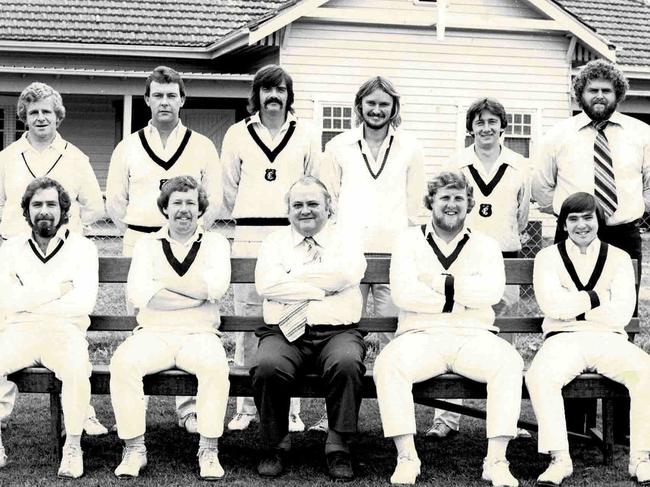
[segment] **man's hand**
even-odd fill
[[[74,288],[73,282],[70,280],[60,283],[60,290],[61,296],[62,296],[73,290]]]

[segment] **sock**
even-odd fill
[[[208,437],[201,435],[200,434],[199,445],[199,452],[203,449],[208,449],[206,448],[217,450],[218,448],[218,437]]]
[[[64,447],[80,447],[80,442],[81,434],[79,435],[74,435],[68,434],[67,433],[65,442]]]
[[[330,428],[328,431],[328,436],[325,445],[325,453],[328,454],[337,451],[341,451],[349,454],[350,452],[348,442],[344,434],[337,432]]]
[[[410,434],[402,435],[393,437],[398,453],[398,458],[408,458],[414,460],[418,459],[417,450],[416,452],[414,441],[414,435]]]
[[[489,438],[488,441],[487,458],[490,460],[506,460],[506,450],[511,437],[507,436],[499,436],[497,437]]]
[[[285,451],[289,451],[291,448],[291,439],[289,434],[288,434],[277,444],[276,448]]]
[[[571,461],[570,455],[568,450],[554,450],[556,451],[551,451],[549,452],[551,456],[554,460],[557,460],[562,459]]]
[[[146,450],[145,443],[144,435],[141,435],[130,439],[126,439],[125,442],[126,447],[130,449],[139,449]]]

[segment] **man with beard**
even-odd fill
[[[248,105],[250,116],[230,127],[224,138],[221,156],[223,167],[224,205],[236,221],[236,226],[232,251],[234,257],[257,257],[260,242],[273,231],[288,224],[284,197],[292,184],[303,176],[314,174],[320,153],[320,134],[307,122],[296,118],[293,113],[294,92],[292,77],[278,65],[269,65],[262,68],[255,74]],[[233,285],[235,314],[242,316],[262,316],[262,300],[252,284]],[[236,337],[235,364],[242,366],[253,366],[257,342],[253,333],[239,333]],[[251,398],[238,398],[236,414],[227,426],[231,430],[244,430],[256,417],[256,408]],[[299,416],[300,400],[294,398],[290,415],[289,431],[301,431],[305,428]]]
[[[137,477],[147,463],[145,442],[146,418],[142,380],[145,375],[176,367],[195,375],[198,383],[197,402],[197,429],[200,434],[198,456],[201,480],[216,480],[225,474],[218,457],[218,438],[222,435],[229,388],[227,357],[215,327],[220,323],[219,300],[228,289],[230,278],[230,250],[228,240],[217,232],[203,232],[197,222],[208,206],[208,199],[204,189],[190,176],[177,176],[164,183],[157,201],[157,206],[168,222],[161,230],[140,240],[135,248],[127,282],[127,294],[138,309],[136,331],[119,346],[112,357],[110,386],[119,437],[125,441],[122,459],[114,474],[119,477]]]
[[[487,384],[486,430],[488,441],[487,455],[483,463],[482,478],[497,486],[518,486],[518,481],[511,475],[506,457],[507,444],[516,434],[520,408],[523,360],[513,346],[495,334],[493,305],[501,299],[505,285],[505,268],[498,243],[491,238],[469,230],[465,225],[467,215],[474,207],[473,188],[462,173],[442,172],[429,183],[425,204],[432,212],[432,220],[428,224],[407,229],[395,240],[390,271],[390,283],[394,302],[400,309],[396,336],[379,355],[375,363],[374,376],[384,435],[393,438],[397,449],[397,466],[390,480],[394,484],[414,484],[422,466],[414,444],[416,428],[412,388],[414,384],[447,372],[452,372]]]
[[[283,472],[287,453],[291,445],[287,421],[292,387],[307,370],[315,371],[322,379],[330,426],[325,448],[329,476],[336,480],[350,480],[354,477],[348,440],[356,431],[362,396],[362,380],[366,369],[363,362],[366,351],[363,334],[356,328],[361,316],[362,301],[359,284],[367,266],[360,244],[346,232],[331,223],[330,195],[320,180],[306,175],[292,185],[286,196],[290,225],[271,234],[262,242],[255,271],[256,290],[265,298],[263,308],[265,325],[256,331],[259,341],[256,365],[250,369],[256,403],[260,416],[260,431],[265,451],[257,472],[264,477],[277,477]]]
[[[594,195],[603,209],[606,223],[599,228],[599,238],[624,250],[637,262],[638,273],[642,271],[642,249],[639,225],[641,217],[650,207],[650,127],[644,123],[615,111],[626,95],[628,83],[622,72],[613,64],[603,59],[587,63],[573,81],[574,96],[583,112],[556,125],[546,135],[539,162],[532,179],[532,198],[538,202],[541,211],[557,215],[565,199],[573,193],[583,191]],[[567,416],[569,430],[579,432],[586,432],[585,410],[591,410],[591,416],[595,415],[596,400],[567,400]],[[563,230],[558,223],[556,230],[555,243]],[[622,428],[616,435],[624,435],[626,428]]]
[[[41,365],[51,370],[62,383],[62,404],[65,428],[67,433],[58,475],[64,477],[77,478],[83,475],[83,455],[79,444],[90,399],[90,375],[92,370],[85,333],[90,323],[89,315],[95,304],[98,288],[98,257],[95,245],[88,239],[66,228],[71,202],[69,196],[59,183],[49,178],[36,178],[27,186],[21,201],[24,216],[31,227],[31,232],[10,239],[0,247],[0,311],[5,317],[0,333],[0,378],[29,366]],[[6,456],[0,440],[0,466],[6,465]]]

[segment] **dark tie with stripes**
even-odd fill
[[[594,144],[594,184],[595,196],[603,208],[606,217],[610,216],[616,211],[618,204],[615,179],[613,168],[612,159],[607,138],[604,131],[609,122],[608,120],[600,122],[593,121],[592,124],[597,131],[596,138]]]

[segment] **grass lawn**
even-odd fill
[[[0,473],[0,486],[49,486],[59,485],[92,486],[117,485],[172,486],[203,484],[198,478],[196,454],[199,438],[177,428],[172,397],[152,397],[149,409],[147,439],[149,465],[138,480],[120,481],[112,474],[120,459],[121,443],[115,433],[100,438],[83,436],[82,443],[85,455],[85,476],[77,481],[61,480],[56,477],[57,463],[49,456],[49,416],[48,397],[40,394],[21,394],[7,429],[3,434],[3,442],[9,456],[9,463]],[[331,484],[325,470],[323,450],[324,435],[316,433],[293,434],[292,460],[287,473],[275,481],[261,479],[256,472],[257,457],[257,428],[255,424],[245,432],[225,432],[220,444],[220,459],[227,473],[222,482],[228,485],[252,487],[260,485],[315,486]],[[415,440],[424,467],[417,485],[456,487],[489,485],[479,479],[486,446],[484,421],[463,417],[460,435],[441,441],[430,441],[422,435]],[[359,486],[386,485],[395,465],[395,451],[391,441],[383,438],[376,400],[364,400],[360,416],[360,430],[352,445],[358,479],[350,484]],[[572,444],[574,475],[562,486],[633,486],[627,475],[627,447],[617,446],[615,452],[615,466],[603,467],[600,451],[590,443],[576,442]],[[537,454],[535,439],[516,439],[510,445],[508,455],[513,473],[523,486],[534,486],[537,475],[546,467],[547,458]],[[109,333],[94,333],[89,337],[93,362],[108,363],[113,350],[125,337]],[[646,350],[650,352],[650,339],[646,325],[650,300],[650,262],[644,264],[640,311],[643,330],[635,341]],[[124,313],[122,285],[102,285],[96,313]],[[303,400],[301,417],[307,425],[317,422],[323,408],[323,400]],[[109,396],[93,396],[93,404],[101,421],[109,427],[114,421]],[[539,345],[539,337],[519,336],[515,344],[528,363]],[[433,411],[429,408],[417,406],[418,429],[424,432],[433,420]],[[523,401],[522,418],[534,420],[529,401]],[[224,313],[232,313],[232,295],[230,291],[222,305]],[[226,335],[223,339],[230,357],[233,352],[234,338]],[[650,240],[644,239],[644,255],[650,255]],[[234,412],[234,399],[230,399],[227,420]],[[484,406],[484,401],[467,401],[477,406]],[[374,346],[368,356],[371,363],[376,350]]]

